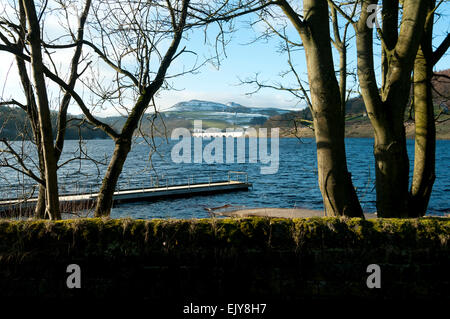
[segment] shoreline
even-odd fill
[[[237,217],[241,218],[246,217],[260,217],[283,218],[299,218],[322,217],[326,217],[323,210],[316,210],[301,208],[278,208],[264,207],[266,208],[261,208],[239,209],[227,211],[211,211],[212,216],[233,217]],[[365,219],[376,219],[377,217],[376,213],[364,213]]]
[[[264,207],[262,208],[257,208],[239,209],[224,211],[219,210],[210,212],[212,216],[229,217],[235,218],[256,217],[283,218],[300,218],[323,217],[330,217],[325,215],[323,210],[317,210],[302,208],[282,208]],[[365,219],[377,219],[378,217],[376,212],[364,212]],[[442,218],[450,218],[450,215],[437,216],[431,215],[426,215],[420,218],[431,218],[435,217]]]

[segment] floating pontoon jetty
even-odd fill
[[[248,177],[246,173],[240,172],[230,171],[228,175],[228,180],[213,182],[210,178],[209,182],[197,183],[191,183],[189,178],[187,184],[175,185],[169,185],[167,182],[165,186],[135,188],[129,189],[118,190],[114,193],[113,200],[115,205],[120,203],[131,202],[149,201],[163,198],[180,197],[186,197],[221,193],[246,190],[253,185],[248,182]],[[70,194],[60,196],[61,211],[66,212],[89,209],[93,208],[99,193],[88,192],[90,193]],[[37,201],[36,197],[25,199],[6,199],[0,200],[0,215],[10,215],[13,213],[19,213],[27,215],[32,213]],[[233,175],[245,175],[244,181],[231,179]]]

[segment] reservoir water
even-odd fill
[[[175,163],[171,155],[172,148],[179,142],[160,138],[156,138],[157,152],[151,152],[152,148],[140,138],[135,142],[126,162],[118,187],[121,189],[170,184],[183,184],[195,182],[206,182],[210,179],[215,180],[227,180],[229,171],[240,171],[248,173],[248,179],[254,186],[249,191],[153,201],[119,205],[113,209],[112,217],[150,218],[199,218],[208,216],[207,208],[229,205],[249,208],[256,207],[271,207],[323,209],[322,197],[318,188],[316,150],[314,139],[279,138],[279,161],[270,163],[279,168],[275,174],[261,174],[261,167],[268,167],[269,163],[251,162],[257,152],[251,138],[245,139],[246,147],[245,158],[239,157],[236,147],[232,158],[226,158],[227,146],[225,139],[223,141],[222,163]],[[90,140],[82,142],[81,151],[79,141],[67,141],[60,164],[74,157],[86,157],[85,154],[97,161],[83,160],[70,161],[59,169],[60,193],[96,191],[107,166],[101,164],[107,161],[114,148],[113,142],[109,140]],[[373,152],[373,139],[359,138],[348,138],[346,142],[347,162],[364,212],[376,212],[375,199],[375,178]],[[450,213],[450,141],[441,140],[437,142],[436,159],[436,178],[429,206],[429,215],[445,215]],[[25,189],[30,190],[34,182],[11,169],[2,167],[0,171],[0,198],[15,197]],[[414,156],[414,140],[407,140],[410,162],[410,171],[412,175]],[[35,156],[32,146],[26,144],[25,151],[31,156],[27,161],[30,165]],[[211,141],[203,140],[203,150]],[[192,160],[194,160],[194,141],[192,140]],[[270,154],[270,138],[268,148]],[[265,139],[258,142],[265,143]],[[234,139],[235,148],[237,139]]]

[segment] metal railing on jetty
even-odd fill
[[[158,188],[165,188],[167,189],[171,187],[182,186],[188,186],[188,188],[194,185],[205,184],[212,185],[216,183],[223,183],[227,182],[229,184],[237,182],[248,184],[248,173],[239,171],[229,171],[225,173],[223,172],[212,171],[207,173],[193,175],[193,174],[181,176],[179,175],[151,175],[149,181],[141,180],[136,182],[129,179],[118,183],[116,190],[117,192],[141,189]],[[141,186],[136,187],[136,183]]]
[[[125,178],[121,177],[116,187],[116,191],[120,191],[138,189],[159,188],[164,187],[191,185],[208,183],[209,184],[228,181],[228,183],[237,182],[248,183],[248,173],[240,171],[209,171],[202,174],[178,175],[148,175],[148,178],[141,174],[138,179]],[[29,199],[37,196],[38,188],[37,184],[28,183],[20,184],[0,186],[0,201],[11,200],[21,200],[25,201]],[[81,183],[77,181],[59,184],[59,196],[86,194],[97,194],[101,186],[101,181],[97,180],[91,182]]]

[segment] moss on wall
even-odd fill
[[[166,294],[170,296],[207,296],[212,289],[223,295],[230,293],[275,297],[288,294],[292,299],[313,296],[323,297],[339,294],[363,297],[376,297],[381,295],[380,291],[368,290],[365,283],[367,264],[378,263],[383,269],[384,292],[389,295],[440,296],[448,294],[450,283],[447,272],[450,266],[450,220],[443,218],[362,220],[358,219],[324,218],[290,219],[244,218],[238,219],[159,220],[104,219],[85,219],[57,221],[0,221],[0,282],[10,288],[1,290],[2,295],[45,295],[70,296],[76,292],[66,290],[64,282],[64,265],[78,263],[88,270],[84,278],[89,296],[131,293],[126,287],[133,287],[132,294],[144,292],[150,298]]]
[[[143,255],[154,249],[166,250],[192,248],[230,247],[243,248],[270,248],[297,249],[304,246],[317,248],[350,247],[360,246],[369,247],[391,246],[404,247],[433,247],[448,248],[450,235],[450,220],[445,218],[405,219],[379,219],[373,220],[328,218],[286,219],[264,218],[220,219],[166,220],[96,219],[84,219],[57,221],[0,221],[0,253],[4,256],[9,253],[19,254],[33,250],[47,250],[49,246],[71,249],[88,254],[111,255]]]

